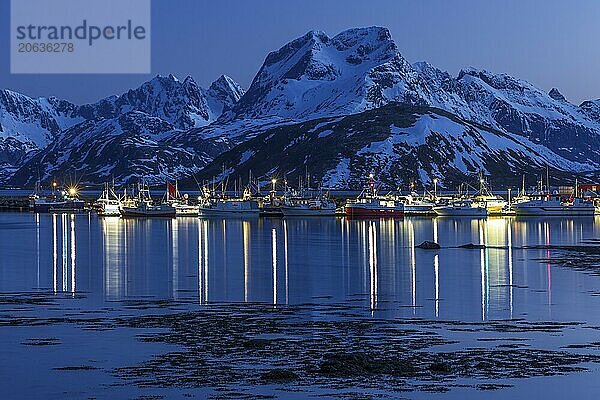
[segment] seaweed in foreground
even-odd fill
[[[493,390],[507,387],[505,378],[523,378],[564,374],[585,370],[583,363],[600,363],[600,356],[533,348],[514,343],[515,339],[507,335],[507,341],[514,341],[510,346],[503,344],[490,348],[464,348],[454,351],[438,351],[438,346],[455,344],[436,331],[441,327],[476,332],[499,332],[509,334],[535,331],[560,332],[573,324],[529,324],[524,321],[500,321],[491,323],[435,322],[420,320],[380,320],[376,319],[322,320],[315,318],[309,306],[277,308],[255,305],[248,307],[223,305],[197,311],[164,315],[124,318],[116,321],[116,325],[138,328],[166,328],[158,332],[139,335],[140,340],[180,345],[181,350],[159,355],[141,364],[119,368],[114,371],[118,377],[142,387],[211,387],[220,392],[220,398],[235,389],[235,397],[240,397],[239,388],[274,385],[282,390],[313,392],[320,390],[335,391],[336,396],[350,396],[358,389],[381,392],[383,396],[406,391],[446,391],[455,386],[465,386],[458,381],[466,378],[475,382],[468,386],[481,390]]]

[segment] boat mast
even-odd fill
[[[548,194],[550,194],[549,177],[549,167],[547,164],[546,173],[546,186]]]

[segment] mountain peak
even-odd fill
[[[395,80],[391,75],[407,72],[410,67],[401,56],[391,37],[389,30],[381,27],[374,27],[348,29],[331,38],[319,31],[310,31],[303,36],[293,40],[276,51],[269,53],[247,92],[233,110],[235,115],[249,117],[272,115],[301,117],[318,111],[323,114],[334,112],[355,112],[362,101],[353,99],[369,90],[370,81]],[[346,85],[343,89],[349,91],[346,97],[353,100],[346,101],[341,93],[334,93],[325,87],[342,82],[354,82],[361,85],[360,89]],[[321,97],[327,93],[332,97],[327,111],[318,105],[315,97]],[[369,98],[380,97],[376,92]]]
[[[222,75],[210,85],[209,90],[214,96],[222,101],[227,105],[231,106],[238,101],[244,95],[244,91],[237,82],[236,82],[230,77],[226,75]]]
[[[553,88],[549,91],[548,95],[554,100],[566,102],[567,100],[557,88]]]

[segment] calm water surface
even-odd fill
[[[365,318],[416,318],[445,321],[484,321],[518,318],[530,321],[578,321],[600,326],[600,279],[589,274],[543,262],[553,252],[520,248],[524,245],[577,244],[600,237],[600,219],[526,219],[502,218],[478,219],[406,218],[402,220],[349,220],[342,218],[258,219],[140,219],[98,218],[93,215],[64,215],[0,213],[0,293],[42,292],[57,296],[57,307],[25,307],[20,314],[57,316],[101,310],[118,313],[124,301],[135,299],[159,299],[180,301],[184,309],[195,309],[217,303],[265,303],[277,307],[302,304],[359,304]],[[0,362],[0,382],[13,382],[9,393],[22,398],[113,397],[117,392],[127,398],[141,393],[111,389],[109,375],[100,372],[56,373],[51,368],[92,359],[106,367],[142,361],[163,348],[159,345],[136,342],[134,333],[123,330],[98,333],[65,326],[53,327],[0,327],[0,345],[4,354]],[[589,380],[597,380],[597,370],[565,377],[543,378],[548,398],[561,398],[566,384],[582,397],[600,388]],[[549,348],[560,342],[597,341],[596,330],[574,329],[567,338],[544,338]],[[507,398],[533,389],[540,382],[538,378],[519,381],[514,388],[492,392],[486,397]],[[33,337],[60,337],[62,346],[24,347],[23,341]],[[414,247],[425,240],[437,241],[443,248],[437,252]],[[457,391],[435,396],[462,398],[482,393]],[[502,248],[472,249],[454,248],[469,242]],[[15,311],[13,306],[1,306],[4,317]],[[405,397],[429,397],[435,395],[412,393]],[[182,394],[168,391],[168,397]]]

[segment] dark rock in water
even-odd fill
[[[322,362],[321,361],[319,372],[330,375],[343,376],[363,374],[371,371],[371,359],[367,354],[359,353],[338,353],[334,354],[326,354]]]
[[[323,360],[320,365],[319,372],[327,375],[340,377],[359,376],[370,374],[378,374],[404,376],[413,376],[418,372],[417,368],[405,360],[378,358],[370,354],[362,353],[335,353],[325,355]]]
[[[435,242],[429,241],[425,241],[415,247],[425,249],[439,249],[441,248],[439,244]]]
[[[433,362],[429,367],[430,371],[434,372],[435,373],[450,373],[451,371],[451,367],[448,363],[442,362]]]
[[[274,382],[286,382],[295,380],[299,378],[297,374],[292,371],[285,369],[273,369],[266,372],[261,375],[261,379],[265,381]]]
[[[482,244],[478,244],[468,243],[470,244],[465,244],[457,247],[460,247],[458,248],[473,249],[485,249],[486,247],[486,246]]]

